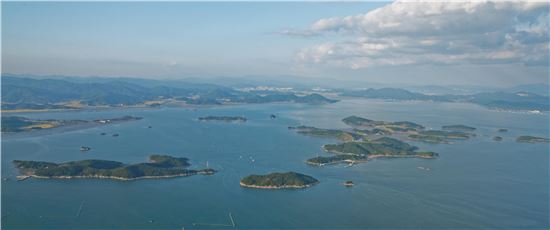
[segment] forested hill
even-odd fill
[[[467,102],[477,104],[491,108],[515,110],[535,110],[546,111],[550,110],[549,97],[527,92],[487,92],[468,95],[455,95],[451,94],[433,95],[411,92],[407,90],[396,88],[387,88],[361,90],[343,91],[342,96],[371,98],[376,99],[411,100],[431,101],[444,102]]]
[[[64,103],[76,100],[85,105],[132,105],[150,101],[169,98],[184,101],[191,104],[220,104],[225,102],[242,103],[292,102],[303,103],[329,103],[336,102],[317,94],[299,96],[293,93],[270,92],[261,94],[252,92],[244,92],[221,86],[209,84],[198,84],[181,82],[177,84],[163,84],[162,81],[148,80],[140,81],[136,84],[129,80],[114,79],[110,81],[93,82],[71,81],[56,79],[38,79],[7,76],[2,76],[2,109],[17,109],[26,108],[30,109],[49,108],[57,108]]]

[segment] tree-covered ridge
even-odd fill
[[[417,147],[396,139],[388,137],[382,137],[374,140],[369,140],[346,142],[335,144],[328,144],[323,146],[324,150],[335,155],[329,156],[319,156],[307,160],[306,163],[316,165],[321,165],[348,162],[351,163],[364,162],[373,157],[409,157],[434,158],[438,156],[438,154],[433,152],[419,152]]]
[[[264,188],[304,188],[310,186],[319,182],[318,180],[310,176],[299,173],[293,172],[288,172],[284,173],[272,173],[265,175],[250,175],[245,177],[241,179],[240,184],[245,187]]]
[[[190,166],[189,159],[184,157],[174,157],[167,155],[152,155],[148,158],[150,162],[159,166],[166,167],[186,167]]]
[[[377,128],[385,130],[392,132],[398,132],[417,131],[425,129],[425,127],[416,123],[408,121],[389,122],[387,121],[377,121],[364,118],[356,116],[350,116],[343,119],[342,120],[345,124],[356,127]]]
[[[324,129],[308,126],[298,126],[294,127],[289,127],[289,129],[292,129],[297,131],[297,133],[307,135],[322,137],[336,138],[343,141],[350,141],[357,140],[361,138],[361,135],[353,132],[343,131],[344,130],[330,129]]]
[[[25,109],[51,109],[84,108],[88,106],[109,106],[148,105],[158,105],[158,103],[147,104],[147,102],[167,100],[172,100],[184,102],[188,104],[201,105],[205,104],[212,105],[230,103],[255,103],[290,102],[316,104],[337,102],[315,93],[300,96],[291,92],[245,92],[226,87],[210,84],[200,84],[194,83],[132,79],[130,81],[122,79],[106,79],[102,81],[89,82],[54,79],[37,79],[8,76],[2,76],[2,110]],[[79,102],[77,107],[72,106],[74,102]]]
[[[369,158],[380,157],[410,157],[435,158],[439,154],[432,152],[417,152],[418,148],[400,140],[388,137],[394,135],[400,136],[407,135],[418,136],[418,139],[408,138],[415,140],[423,140],[429,138],[436,138],[437,143],[445,143],[445,138],[452,138],[456,136],[461,136],[459,132],[452,132],[435,130],[425,130],[425,127],[416,123],[408,121],[391,122],[385,121],[378,121],[356,116],[350,116],[341,120],[345,123],[353,127],[352,129],[324,129],[308,126],[303,126],[289,127],[289,129],[298,131],[297,133],[314,136],[338,138],[342,143],[324,145],[323,149],[327,152],[334,154],[330,156],[319,156],[306,160],[306,163],[314,165],[321,165],[339,163],[345,162],[350,163],[366,162]]]
[[[378,139],[370,141],[348,142],[337,144],[328,144],[323,147],[327,152],[338,154],[349,154],[358,156],[379,155],[414,155],[418,148],[396,139],[388,137],[383,137]]]
[[[442,126],[442,130],[427,130],[423,125],[408,121],[393,122],[383,121],[377,121],[355,116],[350,116],[343,119],[342,121],[347,124],[354,127],[362,127],[366,129],[359,129],[355,128],[353,129],[355,133],[365,136],[372,135],[381,135],[386,136],[394,134],[392,133],[405,134],[411,140],[432,143],[451,143],[450,140],[457,139],[467,139],[476,135],[472,133],[477,128],[463,125],[446,125]]]
[[[350,116],[343,119],[341,120],[346,124],[352,126],[365,126],[369,127],[370,126],[375,126],[382,125],[385,123],[381,121],[376,121],[360,117],[356,116]]]
[[[333,129],[325,129],[308,126],[303,126],[289,127],[289,129],[294,130],[301,134],[323,137],[332,137],[337,138],[342,141],[357,141],[363,139],[367,136],[376,135],[391,135],[395,132],[400,133],[416,133],[421,132],[426,128],[423,126],[414,122],[406,121],[391,122],[385,121],[378,121],[355,116],[350,116],[341,120],[346,124],[355,127],[351,130]],[[358,129],[359,127],[363,129]]]
[[[74,161],[62,163],[57,163],[34,161],[28,161],[14,160],[13,162],[16,168],[18,168],[22,174],[42,178],[106,178],[126,180],[144,178],[158,178],[163,177],[186,176],[197,174],[212,174],[216,171],[212,169],[191,170],[186,168],[190,165],[187,158],[172,157],[167,155],[151,155],[148,163],[126,164],[117,161],[99,160],[88,160]]]
[[[142,119],[141,117],[127,116],[120,117],[116,118],[107,119],[85,120],[58,120],[52,119],[44,120],[34,119],[18,116],[1,116],[2,125],[1,130],[3,132],[20,132],[33,130],[40,129],[48,129],[55,128],[63,126],[76,125],[99,125],[122,122]]]
[[[518,91],[514,92],[487,92],[468,95],[453,95],[449,94],[441,95],[428,95],[420,93],[411,92],[407,90],[395,88],[388,88],[372,89],[373,88],[364,90],[344,91],[341,96],[360,97],[378,99],[403,100],[438,101],[436,102],[466,102],[473,103],[490,108],[517,110],[533,110],[550,111],[549,96],[539,95],[534,93]]]
[[[408,138],[412,140],[425,142],[430,143],[450,143],[451,140],[461,140],[468,139],[476,134],[471,133],[467,133],[459,131],[455,131],[433,130],[426,130],[417,133],[409,134]]]
[[[339,155],[327,156],[320,156],[308,159],[306,163],[314,165],[320,165],[333,164],[347,162],[358,162],[367,160],[367,157],[363,156],[344,154],[337,154]]]

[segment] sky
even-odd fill
[[[45,75],[89,76],[116,76],[167,79],[222,77],[246,77],[258,80],[278,78],[285,79],[299,78],[314,82],[328,79],[387,83],[437,85],[463,84],[470,85],[507,86],[520,84],[549,83],[549,4],[542,2],[485,2],[440,3],[436,2],[171,2],[160,3],[146,2],[119,3],[111,2],[2,2],[2,73]]]

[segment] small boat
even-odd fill
[[[345,185],[343,186],[350,187],[354,186],[354,182],[352,181],[347,181],[343,183]]]
[[[81,152],[85,152],[91,150],[91,148],[86,146],[81,146],[80,149]]]

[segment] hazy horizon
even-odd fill
[[[219,78],[246,78],[258,81],[275,79],[320,82],[354,82],[415,85],[471,85],[501,87],[549,82],[548,45],[548,3],[503,2],[451,3],[355,2],[282,2],[278,3],[242,2],[207,3],[185,2],[155,3],[150,2],[130,3],[90,3],[68,2],[62,3],[42,2],[38,3],[4,2],[2,6],[2,73],[41,75],[127,77],[152,79]]]

